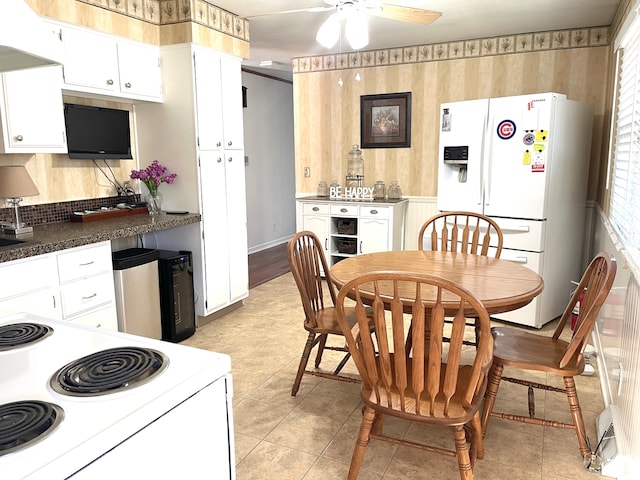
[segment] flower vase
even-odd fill
[[[153,193],[148,193],[145,198],[148,210],[150,215],[155,215],[159,214],[161,210],[162,196],[157,192]]]

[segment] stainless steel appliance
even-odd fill
[[[230,374],[230,358],[226,355],[118,332],[110,332],[25,314],[0,318],[0,477],[4,480],[150,478],[202,478],[235,479],[235,470],[232,412],[232,382]]]

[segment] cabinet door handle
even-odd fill
[[[372,209],[371,211],[370,209],[370,213],[374,215],[379,213],[378,212],[376,209]]]
[[[114,83],[112,79],[109,79],[106,81],[107,85],[113,85],[113,83]]]
[[[15,140],[19,142],[23,141],[23,136],[21,135],[17,135],[16,137],[15,135]]]
[[[363,253],[362,248],[362,241],[360,241],[360,254],[361,254]]]
[[[346,208],[341,208],[341,213],[347,213],[348,211],[348,209]]]
[[[217,163],[221,163],[222,162],[222,158],[218,158],[217,161]]]
[[[96,297],[97,295],[97,293],[94,293],[94,294],[87,296],[83,296],[82,299],[83,301],[87,301],[92,299]]]
[[[221,142],[219,140],[216,144],[217,147],[220,147],[221,146]]]
[[[315,212],[318,212],[320,210],[319,207],[314,207],[311,209]]]
[[[91,265],[95,263],[94,261],[89,261],[91,262],[83,263],[79,264],[80,267],[83,267]]]
[[[329,250],[328,249],[328,238],[325,238],[325,251]]]
[[[229,157],[228,162],[232,162],[232,157]]]
[[[130,82],[126,82],[124,86],[127,88],[131,88],[131,84]]]
[[[231,141],[229,141],[228,144],[228,146],[232,146],[233,142]]]

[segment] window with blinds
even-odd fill
[[[640,265],[640,20],[636,19],[630,28],[618,52],[619,72],[617,91],[613,151],[613,174],[612,178],[610,218],[624,245],[633,259]]]

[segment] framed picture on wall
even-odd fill
[[[411,147],[411,92],[386,94],[366,95],[360,96],[361,120],[361,148],[388,148]]]

